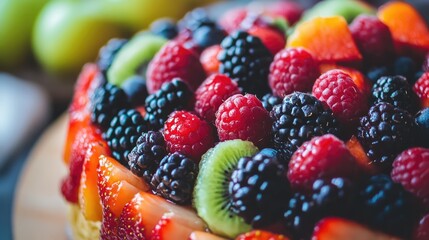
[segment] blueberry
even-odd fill
[[[384,76],[392,75],[388,67],[384,66],[383,67],[379,67],[375,68],[369,70],[366,75],[367,75],[368,79],[369,79],[374,83],[380,78]]]
[[[146,81],[142,76],[138,75],[134,75],[129,78],[123,83],[122,88],[128,97],[129,101],[135,106],[143,106],[145,102],[145,100],[148,95],[148,93],[146,85]]]
[[[178,33],[178,29],[176,24],[170,19],[166,18],[164,18],[153,22],[150,26],[150,31],[156,35],[163,37],[167,39],[172,39],[176,37]]]
[[[418,132],[420,144],[421,145],[425,147],[429,147],[429,108],[425,108],[416,114],[416,121],[418,128]]]
[[[224,31],[218,27],[216,26],[202,26],[198,28],[193,32],[193,39],[196,44],[201,47],[204,48],[220,43],[226,35]]]
[[[411,58],[407,57],[400,57],[395,60],[393,67],[393,71],[394,75],[400,75],[404,76],[408,80],[410,84],[414,83],[415,74],[417,70],[416,64],[415,63]]]

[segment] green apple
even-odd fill
[[[0,3],[0,69],[7,69],[21,65],[29,56],[31,45],[31,32],[35,19],[42,8],[48,0],[1,0]]]

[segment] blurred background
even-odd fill
[[[33,145],[46,127],[66,111],[73,91],[73,85],[84,63],[96,61],[99,49],[112,37],[128,38],[147,27],[155,18],[167,16],[179,20],[189,9],[210,4],[213,15],[220,15],[228,5],[238,5],[251,1],[239,0],[228,0],[224,1],[208,0],[102,0],[0,0],[0,194],[0,239],[11,239],[11,214],[13,203],[14,190],[22,168]],[[410,0],[428,21],[429,15],[429,0]],[[297,1],[305,8],[314,4],[316,0]],[[387,1],[375,0],[368,3],[379,5]]]

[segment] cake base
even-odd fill
[[[100,234],[101,222],[90,221],[86,219],[80,210],[79,206],[72,204],[68,204],[68,222],[69,220],[72,235],[70,239],[79,240],[90,240],[99,239]]]

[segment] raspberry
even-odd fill
[[[372,227],[386,232],[390,234],[407,238],[405,239],[410,239],[411,229],[416,221],[416,211],[414,202],[412,197],[400,184],[394,183],[386,174],[372,176],[361,190],[359,196],[359,201],[361,205],[359,209],[360,219]]]
[[[377,66],[387,62],[394,56],[394,47],[392,37],[389,28],[376,17],[367,15],[360,15],[354,19],[349,28],[352,34],[354,40],[357,46],[365,59],[365,63],[371,66]]]
[[[230,78],[224,75],[218,74],[214,74],[204,81],[195,92],[195,113],[203,119],[211,123],[215,123],[215,114],[221,104],[227,99],[231,96],[240,93],[240,90],[236,82],[231,80]]]
[[[425,72],[429,72],[429,53],[427,53],[425,59],[423,63],[422,70]]]
[[[429,107],[429,72],[426,72],[420,77],[414,85],[413,88],[414,92],[416,93],[420,100],[421,106],[424,107]]]
[[[304,143],[293,155],[289,163],[289,168],[287,174],[289,180],[292,188],[305,190],[306,189],[310,189],[315,180],[320,178],[327,179],[338,177],[344,177],[352,179],[356,178],[359,171],[358,165],[346,146],[343,142],[331,134],[321,136],[312,138],[310,141]]]
[[[261,147],[267,146],[269,144],[271,137],[271,132],[270,130],[272,122],[267,111],[263,107],[261,102],[256,96],[249,94],[244,95],[236,94],[227,99],[224,103],[221,104],[216,114],[216,119],[215,123],[217,128],[218,134],[221,141],[237,139],[247,140],[253,142],[256,146]]]
[[[412,148],[403,152],[394,160],[393,165],[393,169],[391,173],[391,176],[394,181],[401,184],[406,190],[410,192],[419,199],[423,204],[429,208],[429,149],[421,148]]]
[[[369,158],[376,167],[387,172],[391,169],[393,161],[398,154],[410,146],[414,145],[415,125],[414,120],[409,113],[388,103],[379,103],[370,108],[368,114],[361,118],[357,136],[360,142],[365,149]]]
[[[221,63],[219,68],[219,72],[226,75],[239,83],[237,84],[242,88],[245,93],[257,94],[262,96],[268,92],[269,88],[267,82],[270,64],[272,60],[273,56],[260,40],[260,39],[242,31],[239,31],[227,37],[222,41],[221,45],[222,49],[218,55],[218,58]]]
[[[280,1],[278,2],[274,2],[269,4],[266,8],[265,13],[274,17],[280,17],[284,18],[287,22],[289,26],[293,25],[300,19],[302,14],[304,10],[301,5],[297,2],[291,1]]]
[[[272,131],[274,134],[274,146],[279,151],[282,156],[283,160],[288,161],[297,148],[310,139],[315,136],[320,136],[328,133],[333,134],[339,134],[339,129],[338,122],[330,109],[312,95],[299,92],[295,92],[285,97],[282,103],[273,107],[270,113],[270,116],[273,120]]]
[[[176,110],[188,109],[192,109],[193,95],[187,84],[180,79],[174,79],[173,81],[165,83],[157,92],[153,94],[146,98],[145,103],[145,109],[146,111],[145,120],[147,120],[150,125],[151,129],[157,130],[163,127],[165,122],[169,115]]]
[[[284,175],[284,167],[278,161],[276,155],[276,151],[272,149],[265,149],[251,157],[245,157],[240,159],[235,170],[233,171],[229,185],[229,193],[232,200],[232,210],[242,217],[248,223],[257,228],[274,223],[280,216],[284,203],[287,199],[289,191],[287,181]]]
[[[146,182],[150,182],[150,181],[158,166],[160,162],[167,154],[166,146],[164,138],[161,132],[150,131],[142,134],[138,139],[136,146],[132,150],[128,156],[128,164],[132,172],[136,175],[143,178]]]
[[[269,51],[274,55],[280,51],[285,48],[286,43],[286,39],[283,33],[274,29],[267,27],[266,27],[255,26],[250,28],[247,32],[252,35],[259,38]]]
[[[275,96],[271,94],[267,94],[262,97],[262,102],[263,106],[267,111],[271,111],[274,106],[282,103],[283,98],[276,96]]]
[[[227,11],[222,15],[219,21],[219,24],[229,33],[231,33],[239,29],[242,22],[246,17],[249,11],[245,8],[236,8]]]
[[[160,165],[153,176],[150,184],[156,194],[161,196],[178,204],[188,204],[191,199],[198,168],[197,164],[192,160],[178,153],[174,153],[166,156],[161,160]]]
[[[414,234],[413,240],[425,240],[429,239],[429,214],[427,214],[422,218],[420,220],[418,226],[415,231]]]
[[[276,54],[273,62],[270,67],[269,84],[274,94],[275,95],[283,97],[295,91],[310,92],[316,78],[320,75],[318,65],[309,52],[300,48],[293,48],[291,49],[285,49]]]
[[[146,72],[148,92],[151,94],[155,93],[165,82],[169,82],[176,78],[180,78],[187,83],[194,91],[205,78],[205,73],[197,55],[195,55],[192,51],[185,48],[176,42],[175,41],[171,41],[162,48],[156,55],[149,64]]]
[[[175,38],[178,34],[178,28],[176,24],[175,24],[173,20],[166,18],[162,18],[160,19],[155,21],[151,23],[150,27],[150,31],[156,35],[163,37],[170,40]]]
[[[348,74],[340,70],[330,70],[319,77],[314,84],[312,93],[315,97],[329,106],[333,112],[335,117],[343,124],[347,126],[351,129],[355,128],[361,116],[368,110],[368,105],[365,94],[361,92]]]
[[[100,70],[103,74],[105,76],[113,61],[116,55],[120,50],[128,41],[129,40],[123,39],[119,39],[116,38],[109,40],[107,44],[100,49],[97,62],[98,65]]]
[[[219,60],[217,58],[218,55],[221,50],[221,49],[220,45],[215,45],[205,49],[201,54],[200,56],[200,60],[203,67],[208,76],[215,73],[218,73],[220,64]]]
[[[417,110],[417,96],[413,91],[411,87],[405,78],[401,76],[386,76],[381,78],[373,85],[372,92],[372,100],[374,103],[385,102],[389,103],[397,107],[405,110],[411,113],[415,113]]]
[[[178,152],[187,156],[188,156],[198,162],[203,154],[210,148],[214,146],[215,138],[212,128],[206,121],[202,120],[192,113],[184,111],[176,111],[170,115],[165,123],[164,134],[167,147],[170,153]]]

